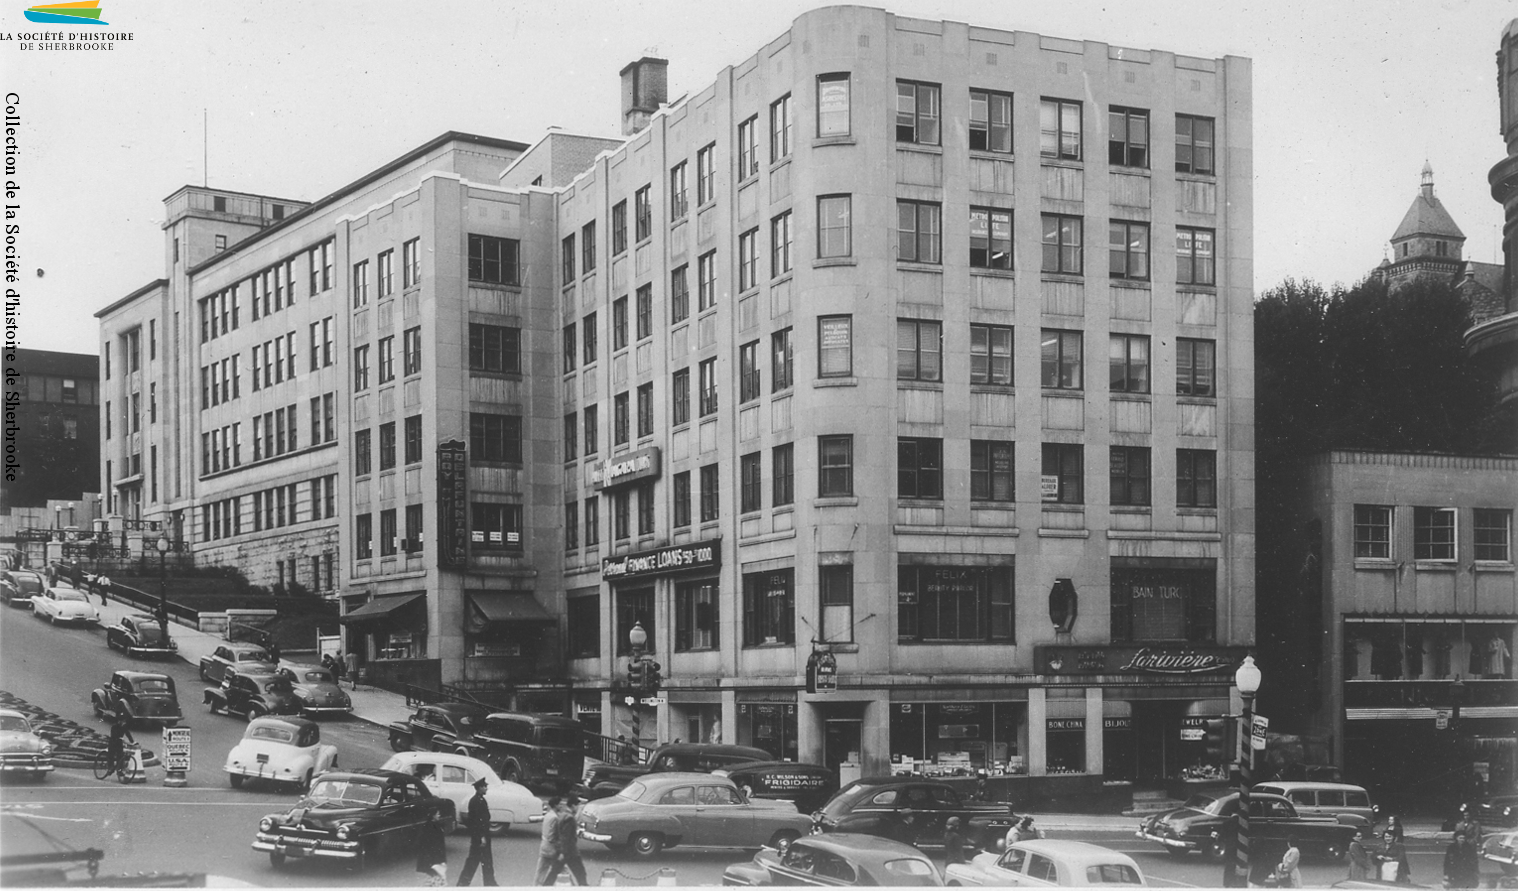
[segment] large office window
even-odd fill
[[[637,434],[639,438],[652,436],[654,428],[654,414],[653,383],[646,383],[639,386],[636,391],[637,405]]]
[[[394,422],[379,425],[379,470],[393,469],[396,465],[396,426]]]
[[[709,522],[718,520],[720,516],[720,504],[719,500],[720,486],[720,465],[712,464],[700,468],[699,477],[700,518],[702,522]]]
[[[623,200],[614,205],[611,212],[611,247],[613,258],[627,249],[627,201]]]
[[[1083,273],[1083,219],[1078,216],[1055,214],[1042,214],[1042,257],[1041,272],[1048,273],[1079,275]]]
[[[793,504],[794,500],[794,444],[786,443],[776,446],[772,451],[772,506],[777,507]]]
[[[757,274],[758,270],[758,229],[754,228],[740,234],[738,242],[738,290],[742,292],[758,286]]]
[[[1012,270],[1012,211],[981,207],[970,207],[970,265],[974,268]]]
[[[422,415],[414,415],[404,418],[404,461],[407,465],[420,463],[422,459]],[[328,432],[333,433],[329,414]]]
[[[1042,447],[1042,466],[1043,488],[1042,501],[1056,503],[1083,504],[1083,446],[1078,444],[1044,443]]]
[[[747,513],[762,510],[762,486],[761,453],[755,452],[741,456],[740,461],[740,512]]]
[[[1013,637],[1013,567],[986,567],[911,565],[898,565],[898,638],[900,642],[973,641],[1011,641]]]
[[[942,235],[941,204],[929,202],[898,200],[898,260],[904,261],[935,264],[941,262],[941,241]]]
[[[671,325],[686,320],[689,314],[688,265],[682,265],[671,271],[670,303],[671,309]]]
[[[793,644],[795,640],[794,595],[794,570],[787,568],[755,573],[746,573],[743,577],[743,647]]]
[[[842,315],[838,316],[819,316],[818,321],[818,377],[847,377],[852,375],[852,316]]]
[[[1425,561],[1455,561],[1457,552],[1456,543],[1456,512],[1454,508],[1414,507],[1413,512],[1414,530],[1414,559]]]
[[[598,405],[587,405],[583,410],[584,453],[587,457],[597,453],[599,444]]]
[[[652,336],[652,304],[653,298],[651,285],[643,285],[638,288],[635,295],[636,303],[635,311],[636,319],[636,338],[641,341]]]
[[[787,94],[770,104],[770,162],[774,163],[791,154],[791,144],[793,123],[791,95]]]
[[[1354,507],[1354,557],[1361,559],[1390,559],[1393,508],[1389,506],[1357,504]]]
[[[715,143],[703,147],[697,153],[697,200],[698,207],[703,206],[715,199]]]
[[[626,348],[629,341],[628,297],[624,296],[614,300],[612,308],[612,322],[613,350],[618,351]]]
[[[771,277],[777,277],[792,271],[792,212],[788,210],[771,219]]]
[[[595,271],[597,258],[596,229],[596,221],[592,220],[583,225],[580,233],[581,249],[581,267],[583,275]]]
[[[1215,340],[1177,338],[1176,374],[1177,378],[1177,395],[1205,397],[1216,397],[1215,354]]]
[[[971,383],[982,385],[1011,385],[1013,381],[1012,351],[1013,347],[1013,327],[972,324],[970,328]]]
[[[1082,156],[1082,140],[1081,103],[1067,100],[1044,98],[1040,104],[1040,152],[1043,157],[1064,160],[1080,161]]]
[[[672,523],[677,528],[688,527],[691,523],[691,498],[690,475],[689,471],[683,471],[673,475],[671,488],[672,496]]]
[[[635,238],[635,242],[639,243],[651,237],[652,227],[651,186],[646,185],[636,191],[634,196]]]
[[[853,495],[853,435],[826,435],[818,437],[819,457],[819,497],[840,497]]]
[[[941,115],[940,88],[938,84],[924,83],[897,80],[896,137],[898,142],[932,145],[940,145],[940,123]]]
[[[1149,112],[1145,110],[1112,106],[1109,110],[1109,164],[1116,166],[1147,168],[1149,164]]]
[[[898,437],[898,497],[906,499],[924,499],[937,500],[943,498],[943,440],[938,438]]]
[[[907,319],[897,319],[897,380],[938,381],[942,380],[942,323],[938,321]]]
[[[850,123],[851,92],[849,72],[821,74],[817,78],[817,137],[822,138],[847,136],[851,134]]]
[[[582,332],[582,364],[589,365],[597,361],[598,349],[598,338],[597,313],[591,312],[584,317],[581,324]]]
[[[1177,114],[1175,121],[1175,172],[1194,174],[1209,175],[1214,174],[1214,118]]]
[[[718,411],[718,393],[716,369],[716,358],[711,358],[700,362],[698,366],[699,400],[699,414],[703,417],[713,414]]]
[[[1083,343],[1082,332],[1051,329],[1042,329],[1041,334],[1041,383],[1043,387],[1055,389],[1081,389],[1083,385],[1082,364]]]
[[[1176,506],[1181,507],[1215,507],[1217,503],[1216,496],[1216,452],[1211,450],[1177,449],[1176,471],[1177,481]]]
[[[470,453],[471,461],[523,463],[521,416],[470,412]]]
[[[1111,501],[1112,505],[1147,506],[1151,504],[1150,471],[1150,448],[1113,446],[1110,449],[1110,479]]]
[[[771,369],[772,377],[771,392],[779,392],[790,388],[794,381],[794,370],[790,327],[774,333],[771,337],[772,355]]]
[[[1216,281],[1214,247],[1214,230],[1208,229],[1177,227],[1177,284],[1213,285]]]
[[[720,643],[718,618],[719,587],[713,579],[677,583],[675,587],[675,651],[680,652],[718,649]]]
[[[1512,521],[1513,511],[1509,509],[1497,509],[1475,508],[1473,512],[1474,552],[1474,560],[1507,563],[1512,562]]]
[[[684,218],[688,211],[687,168],[687,161],[682,161],[671,168],[669,180],[670,184],[670,217],[672,221]]]
[[[613,400],[613,445],[625,445],[630,439],[630,395],[625,391],[614,395]]]
[[[562,328],[562,372],[567,374],[576,370],[578,359],[578,343],[576,323],[572,322]]]
[[[1115,279],[1147,281],[1149,277],[1149,227],[1147,223],[1112,220],[1109,224],[1109,277]]]
[[[853,573],[851,564],[819,566],[819,628],[821,641],[836,643],[852,643],[854,626],[853,615]]]
[[[516,285],[520,283],[518,263],[519,247],[517,240],[490,236],[470,234],[468,238],[468,276],[470,281],[495,284]]]
[[[758,398],[761,392],[761,382],[758,361],[759,340],[740,345],[739,352],[739,404],[748,402]]]
[[[851,195],[824,195],[817,198],[818,239],[817,244],[817,255],[819,259],[851,257]]]
[[[758,119],[756,114],[738,124],[736,145],[738,169],[737,174],[740,181],[757,174],[759,167],[757,133]]]
[[[469,323],[469,354],[470,370],[491,373],[520,373],[520,329],[514,327]],[[572,355],[572,324],[565,338]],[[572,359],[571,364],[567,370],[573,370]]]
[[[671,426],[677,426],[687,423],[690,418],[689,412],[690,402],[690,381],[689,368],[676,370],[672,375],[671,392]]]
[[[970,444],[970,496],[972,502],[1013,502],[1015,491],[1014,456],[1014,443],[1004,441],[972,440]]]
[[[972,89],[970,93],[969,146],[971,150],[1012,153],[1011,123],[1012,119],[1012,94]]]
[[[561,275],[564,286],[572,285],[576,277],[576,246],[575,235],[571,233],[562,239],[561,248]]]
[[[521,504],[503,504],[472,502],[471,507],[471,544],[473,548],[522,550],[523,508]]]
[[[1130,334],[1112,334],[1109,348],[1110,386],[1111,392],[1138,393],[1148,393],[1150,389],[1150,369],[1149,350],[1150,340],[1149,336]]]
[[[716,300],[716,255],[715,250],[702,255],[698,259],[698,312],[703,312],[714,307]]]

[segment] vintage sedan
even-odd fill
[[[1341,858],[1361,830],[1358,826],[1339,822],[1335,817],[1304,817],[1299,815],[1290,800],[1278,795],[1258,793],[1250,795],[1249,810],[1251,852],[1260,863],[1285,852],[1287,838],[1295,836],[1304,855],[1321,855],[1330,859]],[[1149,817],[1141,822],[1135,836],[1161,844],[1168,853],[1181,856],[1196,850],[1213,857],[1220,857],[1230,848],[1240,806],[1238,792],[1218,794],[1195,793],[1179,808]]]
[[[473,740],[475,733],[483,728],[486,717],[494,710],[487,706],[472,703],[448,702],[421,705],[408,720],[389,724],[389,744],[394,751],[448,751],[472,757],[480,757],[484,751],[484,745]]]
[[[0,708],[0,775],[42,778],[54,770],[52,745],[34,733],[26,717],[20,712]]]
[[[737,763],[712,772],[727,776],[749,797],[793,801],[800,812],[809,814],[824,805],[839,789],[837,773],[823,765],[783,761],[766,760]]]
[[[1496,864],[1508,875],[1518,875],[1518,830],[1507,831],[1487,834],[1480,847],[1480,852],[1483,859]]]
[[[261,664],[243,664],[236,669],[225,672],[220,686],[205,687],[204,702],[212,714],[220,713],[244,716],[249,722],[266,715],[298,715],[301,711],[301,704],[294,694],[293,686],[287,678],[277,675]]]
[[[419,831],[435,812],[439,815],[445,833],[454,830],[457,821],[455,807],[450,800],[433,795],[418,779],[407,774],[376,769],[363,769],[347,771],[330,771],[315,779],[309,792],[291,810],[262,817],[251,848],[268,854],[273,868],[283,866],[288,858],[345,860],[355,871],[361,869],[383,850],[388,853],[414,848]]]
[[[40,594],[32,597],[32,608],[34,616],[54,624],[62,623],[82,625],[94,625],[100,623],[100,616],[97,608],[90,604],[83,592],[68,587],[48,588]]]
[[[723,886],[826,886],[830,887],[891,886],[940,886],[944,884],[937,868],[922,852],[912,846],[875,836],[844,833],[810,836],[776,848],[765,847],[749,862],[729,865],[722,878]]]
[[[1506,828],[1518,828],[1518,794],[1505,794],[1488,797],[1465,805],[1469,816],[1483,827],[1483,832],[1488,834],[1495,830]],[[1452,831],[1463,815],[1457,814],[1446,819],[1441,827],[1442,831]]]
[[[335,746],[320,742],[320,726],[311,721],[292,717],[262,717],[251,720],[242,739],[229,753],[224,766],[232,788],[240,788],[246,779],[260,779],[294,785],[300,791],[308,791],[314,777],[319,776],[336,766],[337,750]]]
[[[307,665],[288,665],[278,669],[275,674],[290,681],[294,694],[299,701],[302,715],[315,717],[326,714],[351,715],[353,708],[349,695],[340,689],[335,678],[330,671],[319,666]]]
[[[1068,886],[1087,887],[1107,885],[1148,885],[1142,872],[1131,856],[1101,846],[1077,841],[1039,839],[1016,842],[1004,852],[987,852],[976,856],[966,863],[949,864],[945,869],[945,881],[952,886]]]
[[[793,841],[809,831],[812,822],[788,802],[758,800],[746,802],[730,779],[710,774],[690,772],[666,772],[648,775],[627,785],[615,796],[591,802],[582,807],[578,822],[578,834],[581,839],[599,842],[615,850],[628,848],[641,857],[651,857],[675,845],[752,848],[767,844],[774,846]]]
[[[952,816],[960,817],[963,835],[980,849],[993,850],[1016,821],[1010,804],[968,800],[948,784],[919,777],[877,777],[858,780],[842,788],[814,816],[817,830],[823,832],[854,832],[882,836],[913,845],[942,845],[946,820]]]
[[[433,794],[454,801],[457,813],[467,813],[468,802],[474,795],[474,783],[483,777],[488,783],[486,799],[492,817],[491,828],[493,832],[504,832],[514,825],[524,825],[541,822],[543,818],[543,802],[523,785],[501,779],[488,764],[476,758],[445,752],[404,752],[394,755],[382,765],[382,769],[410,774],[421,780]]]
[[[31,598],[43,593],[47,587],[45,581],[39,573],[22,570],[8,570],[0,574],[0,595],[10,607],[22,609],[31,609],[32,605]]]
[[[220,683],[227,671],[235,667],[250,669],[259,668],[265,673],[272,673],[276,667],[268,653],[260,646],[243,643],[235,643],[217,646],[209,656],[203,657],[199,660],[199,671],[201,679],[209,682]]]
[[[126,721],[174,728],[184,718],[177,696],[174,679],[167,674],[124,670],[114,672],[108,682],[91,693],[92,706],[97,717],[113,721],[123,717]]]
[[[122,617],[118,623],[105,629],[108,648],[122,650],[127,657],[172,655],[177,652],[177,643],[167,636],[156,619],[150,615],[138,613]]]

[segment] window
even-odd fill
[[[1214,118],[1177,114],[1176,119],[1175,164],[1176,172],[1203,175],[1214,174]]]
[[[520,329],[514,327],[469,323],[469,354],[470,370],[491,373],[520,373]],[[566,356],[570,365],[565,371],[573,370],[574,338],[574,325],[566,326]],[[418,370],[420,363],[420,329],[410,329],[406,334],[417,333]],[[407,347],[409,368],[410,345],[408,341]]]
[[[1183,338],[1178,338],[1176,367],[1177,381],[1177,395],[1207,397],[1216,396],[1215,373],[1215,341]]]
[[[984,567],[914,565],[898,565],[898,640],[903,642],[956,641],[1011,641],[1013,637],[1013,569],[1009,566]]]
[[[700,361],[698,368],[699,380],[699,406],[700,416],[704,417],[715,413],[718,409],[718,394],[716,374],[715,358]]]
[[[227,247],[228,243],[228,237],[224,234],[216,234],[214,237],[214,248],[217,253],[224,251]]]
[[[1414,559],[1432,561],[1454,561],[1456,557],[1456,513],[1454,508],[1414,507]]]
[[[576,277],[576,252],[575,235],[571,233],[563,238],[561,245],[561,269],[562,285],[572,285]]]
[[[581,262],[582,274],[588,274],[596,269],[596,222],[592,220],[583,226],[580,234],[581,238]]]
[[[678,220],[684,218],[688,211],[687,170],[687,162],[682,161],[670,169],[670,214],[671,220]]]
[[[1065,100],[1045,98],[1040,103],[1040,151],[1042,157],[1063,160],[1079,161],[1082,157],[1082,103]]]
[[[1392,508],[1388,506],[1368,505],[1355,504],[1354,509],[1354,556],[1358,559],[1390,559],[1390,550],[1392,519]]]
[[[599,440],[598,421],[598,405],[588,405],[583,409],[584,423],[584,453],[587,457],[597,453]]]
[[[353,295],[353,307],[357,308],[368,305],[369,296],[368,291],[369,284],[368,260],[353,264],[353,271],[352,287]]]
[[[1012,153],[1011,125],[1012,117],[1012,98],[1010,94],[978,90],[970,90],[969,148],[973,150],[1007,153]]]
[[[579,545],[579,504],[576,500],[565,503],[564,525],[565,533],[565,551],[572,551],[577,549]],[[569,600],[571,621],[573,622],[575,599]]]
[[[403,243],[402,271],[403,275],[403,288],[409,288],[420,284],[419,239],[412,239]]]
[[[617,256],[627,249],[627,202],[624,200],[614,205],[611,212],[611,248],[613,256]]]
[[[697,153],[697,198],[698,207],[703,206],[715,199],[715,143],[702,147]]]
[[[470,412],[470,453],[472,462],[495,462],[522,463],[522,433],[520,416]]]
[[[639,341],[652,336],[652,285],[643,285],[636,290],[636,336]]]
[[[790,272],[792,268],[792,214],[789,210],[771,219],[771,277],[777,277]]]
[[[678,582],[675,587],[675,651],[714,650],[719,646],[718,621],[718,584],[714,581]]]
[[[517,240],[474,234],[468,236],[468,276],[470,281],[494,284],[519,285],[519,248]]]
[[[405,527],[406,551],[411,552],[420,551],[423,532],[423,507],[419,504],[405,506]]]
[[[1512,511],[1503,509],[1489,509],[1475,508],[1473,512],[1474,546],[1474,559],[1478,561],[1512,562],[1511,539]]]
[[[1177,283],[1184,284],[1212,285],[1216,283],[1214,252],[1214,230],[1183,227],[1177,227]]]
[[[638,502],[638,535],[643,536],[652,535],[655,530],[655,493],[653,481],[647,481],[639,484],[637,488]]]
[[[393,250],[387,250],[380,253],[377,257],[377,267],[376,271],[377,285],[377,298],[382,299],[393,296]]]
[[[1110,449],[1110,478],[1111,500],[1112,505],[1147,506],[1151,504],[1150,485],[1150,448],[1113,446]]]
[[[1014,444],[1010,442],[981,440],[972,440],[970,444],[970,496],[972,502],[1010,502],[1014,499],[1015,483],[1013,459],[1014,455]]]
[[[759,342],[756,340],[740,346],[739,359],[740,390],[739,397],[740,404],[748,402],[758,398],[761,392],[761,383],[758,365],[758,352]]]
[[[841,316],[821,316],[818,320],[818,377],[846,377],[852,375],[852,317],[847,315]]]
[[[740,456],[740,510],[744,513],[762,510],[762,477],[760,460],[761,454],[757,452]]]
[[[737,174],[740,181],[758,173],[759,161],[757,150],[757,115],[739,123],[737,133],[737,157],[738,167]]]
[[[380,553],[382,557],[395,555],[397,551],[397,512],[393,509],[380,511]]]
[[[672,524],[677,528],[688,527],[691,522],[691,501],[690,474],[687,470],[674,474],[672,481]]]
[[[522,550],[523,507],[518,504],[499,504],[476,502],[471,504],[471,544],[475,548]]]
[[[567,599],[567,615],[568,647],[570,658],[598,658],[600,654],[600,599],[597,594],[587,596],[571,597]]]
[[[637,389],[637,434],[639,438],[653,436],[654,428],[653,383],[641,384]]]
[[[597,338],[598,334],[596,312],[586,314],[582,322],[583,340],[583,364],[588,365],[596,361],[598,350]]]
[[[1115,166],[1147,168],[1149,160],[1149,114],[1147,110],[1124,108],[1113,106],[1109,109],[1109,164]]]
[[[970,211],[970,266],[976,268],[1010,270],[1012,266],[1012,211],[988,208],[972,207]]]
[[[671,316],[671,324],[679,323],[687,318],[689,313],[688,274],[688,265],[681,265],[673,270],[671,274],[671,289],[670,294]]]
[[[564,416],[563,434],[564,450],[564,462],[572,461],[578,457],[579,435],[578,414],[573,411]]]
[[[714,250],[698,257],[698,312],[703,312],[714,307],[716,298],[715,288],[716,276],[716,255]]]
[[[618,542],[630,538],[630,492],[625,490],[615,492],[611,495],[613,506],[613,539]]]
[[[572,322],[562,328],[562,372],[566,374],[574,371],[577,366],[578,354],[576,324]]]
[[[392,381],[394,377],[393,336],[380,338],[378,345],[378,371],[379,383],[383,384]]]
[[[932,145],[940,145],[940,85],[897,80],[896,138],[898,142]]]
[[[850,135],[850,110],[851,104],[850,77],[849,73],[831,73],[817,76],[817,138],[838,137]]]
[[[1209,450],[1177,449],[1177,507],[1216,507],[1216,452]]]
[[[613,396],[614,445],[622,445],[628,443],[630,436],[630,394],[624,391]]]
[[[1006,326],[970,325],[971,383],[981,385],[1011,385],[1013,381],[1012,348],[1013,340],[1013,329]]]
[[[790,388],[794,381],[793,357],[791,341],[791,328],[786,328],[771,335],[772,347],[772,387],[771,392],[777,392]]]
[[[757,287],[758,242],[757,244],[758,229],[754,228],[740,234],[738,242],[738,288],[740,292]]]
[[[365,429],[354,432],[354,472],[356,476],[363,476],[371,473],[371,430]],[[258,440],[255,429],[255,450],[257,450]]]
[[[1083,446],[1076,444],[1044,443],[1042,447],[1042,501],[1047,502],[1074,504],[1083,504]]]
[[[1042,214],[1042,272],[1047,273],[1080,275],[1083,271],[1082,245],[1083,241],[1083,221],[1081,217],[1056,214]]]
[[[379,467],[381,471],[394,468],[396,464],[396,431],[394,421],[379,425]]]
[[[941,263],[941,205],[934,203],[898,200],[898,260],[925,263]]]
[[[628,345],[628,298],[624,296],[614,300],[612,309],[613,313],[612,330],[614,351],[625,349]]]
[[[599,496],[592,496],[585,499],[584,510],[584,538],[586,547],[596,547],[599,543]]]
[[[1043,387],[1058,389],[1082,389],[1082,332],[1043,329],[1041,333],[1041,382]]]
[[[853,642],[853,583],[852,564],[838,565],[824,565],[819,567],[820,639],[825,642],[842,643]]]
[[[851,195],[830,195],[817,198],[818,234],[817,255],[818,259],[837,258],[845,258],[851,256]]]
[[[700,468],[699,490],[700,502],[700,518],[702,522],[718,521],[720,514],[719,505],[720,467],[714,464]]]
[[[634,196],[635,242],[641,243],[651,237],[652,221],[651,194],[651,185],[646,185],[636,191]]]
[[[932,438],[898,437],[898,497],[906,499],[943,499],[942,470],[942,439]]]
[[[794,451],[793,444],[787,443],[775,447],[772,451],[772,505],[776,508],[794,503]]]
[[[403,335],[403,373],[407,376],[420,373],[422,359],[421,352],[422,348],[421,331],[420,327],[415,327],[404,330]]]
[[[844,497],[853,495],[852,480],[852,435],[827,435],[818,437],[819,455],[819,497]]]
[[[355,519],[355,543],[357,560],[369,559],[373,557],[372,544],[372,514],[359,514]]]
[[[675,371],[672,376],[672,388],[671,397],[672,411],[671,422],[672,426],[678,426],[689,422],[689,395],[690,389],[689,368]]]
[[[898,318],[897,329],[897,380],[938,381],[942,379],[942,322]]]
[[[793,644],[795,639],[794,598],[794,569],[779,569],[767,572],[744,574],[743,579],[743,647]]]
[[[1114,220],[1109,222],[1109,274],[1112,279],[1149,280],[1149,224]]]
[[[1150,339],[1147,335],[1115,334],[1111,336],[1109,352],[1110,374],[1110,388],[1111,392],[1150,393],[1150,372],[1149,349]]]
[[[419,414],[404,418],[404,460],[407,465],[420,463],[422,459],[422,418]]]
[[[791,96],[787,94],[770,105],[770,161],[773,163],[791,154],[792,119]]]

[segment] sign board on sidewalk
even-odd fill
[[[177,728],[164,728],[162,734],[163,764],[167,771],[186,771],[190,770],[192,741],[191,728],[179,727]]]
[[[1450,709],[1440,709],[1436,711],[1436,730],[1447,730],[1449,726],[1451,711]]]
[[[1251,739],[1251,746],[1253,750],[1262,751],[1266,749],[1266,740],[1269,721],[1265,716],[1256,714],[1252,716]]]

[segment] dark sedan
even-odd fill
[[[810,836],[777,849],[764,848],[749,862],[730,865],[724,872],[722,884],[726,886],[817,886],[840,887],[879,886],[940,886],[944,884],[937,868],[921,851],[909,845],[875,836],[845,833]]]
[[[406,773],[376,769],[329,771],[316,779],[307,795],[291,810],[262,817],[252,848],[269,854],[271,865],[278,868],[289,859],[333,859],[347,862],[354,870],[360,870],[383,850],[387,855],[414,847],[421,829],[433,813],[439,813],[444,833],[454,830],[457,815],[453,801],[433,795],[419,779]]]
[[[266,715],[300,715],[302,710],[301,702],[296,696],[289,678],[268,672],[264,666],[256,665],[226,672],[220,685],[205,688],[203,700],[212,714],[220,713],[241,715],[250,722]]]
[[[40,595],[46,588],[45,580],[38,573],[22,570],[8,570],[0,573],[0,597],[10,606],[22,609],[31,609],[31,597]]]
[[[172,655],[177,652],[177,645],[162,629],[156,619],[146,614],[132,614],[123,617],[118,623],[107,628],[106,635],[108,648],[121,650],[129,657],[141,656]]]
[[[1469,817],[1481,825],[1485,834],[1495,830],[1518,827],[1518,794],[1505,794],[1487,798],[1469,805]],[[1445,831],[1452,831],[1462,816],[1456,815],[1445,820],[1441,828]]]
[[[300,703],[302,714],[308,717],[316,717],[323,714],[336,715],[352,714],[353,708],[349,695],[339,687],[335,678],[329,670],[315,665],[293,665],[279,668],[275,674],[291,682],[294,694]]]
[[[1340,822],[1332,817],[1304,817],[1299,815],[1291,801],[1280,795],[1252,792],[1249,801],[1249,832],[1252,852],[1278,858],[1285,851],[1287,838],[1295,836],[1304,855],[1316,854],[1332,859],[1340,857],[1348,850],[1351,840],[1360,833],[1360,826]],[[1238,792],[1220,794],[1194,794],[1182,807],[1146,818],[1140,824],[1136,837],[1161,844],[1167,852],[1179,856],[1198,850],[1209,857],[1221,857],[1231,846],[1240,807]]]
[[[97,717],[112,721],[122,716],[129,722],[137,722],[175,727],[183,718],[173,678],[166,674],[134,671],[116,671],[105,685],[91,692],[92,706]]]
[[[277,667],[268,653],[260,646],[242,643],[219,645],[209,656],[202,657],[199,661],[199,671],[201,679],[205,681],[219,683],[227,672],[235,669],[272,671]]]
[[[755,847],[793,841],[810,829],[810,819],[798,813],[792,803],[773,801],[744,801],[731,780],[710,773],[660,772],[632,782],[614,796],[585,804],[578,817],[578,834],[581,839],[599,842],[613,849],[630,848],[637,856],[652,857],[664,849],[678,845],[716,847]]]
[[[993,851],[1017,819],[1009,804],[967,800],[948,784],[917,777],[878,777],[858,780],[846,786],[833,796],[814,817],[817,831],[862,833],[879,836],[914,845],[942,845],[945,822],[952,816],[960,817],[963,835],[979,847]]]
[[[484,726],[485,719],[494,710],[486,706],[459,702],[424,704],[406,721],[392,723],[389,727],[389,744],[394,751],[429,751],[448,752],[483,759],[484,745],[473,740],[474,734]]]

